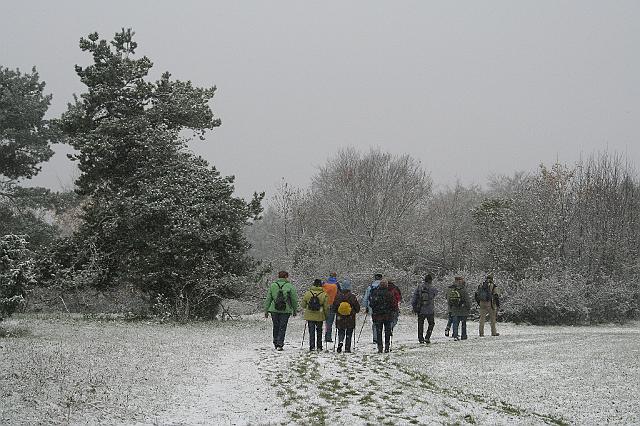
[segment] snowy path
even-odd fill
[[[431,424],[435,423],[452,424],[512,424],[516,423],[537,424],[561,424],[562,420],[523,409],[504,402],[489,399],[479,395],[439,386],[430,376],[399,361],[403,355],[424,353],[429,349],[417,345],[399,344],[393,349],[391,354],[378,354],[370,347],[351,354],[339,354],[331,352],[313,353],[302,351],[290,351],[284,354],[262,349],[263,368],[274,378],[277,394],[292,421],[313,424]]]
[[[441,335],[444,321],[438,319],[430,347],[416,343],[415,316],[402,316],[395,333],[395,340],[391,354],[377,354],[370,340],[370,327],[366,325],[360,343],[353,354],[338,354],[331,350],[319,353],[307,351],[307,341],[301,349],[303,322],[299,317],[290,321],[285,352],[275,352],[270,344],[271,323],[262,321],[246,322],[255,325],[247,330],[239,344],[227,338],[228,351],[211,371],[212,382],[191,402],[159,422],[167,424],[209,424],[213,418],[216,424],[503,424],[637,424],[640,420],[640,405],[636,399],[640,378],[640,324],[621,327],[533,327],[501,324],[499,338],[477,338],[477,323],[469,323],[469,341],[456,342]]]

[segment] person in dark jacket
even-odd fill
[[[433,287],[432,283],[433,277],[429,274],[427,274],[424,279],[423,283],[417,287],[413,294],[412,301],[413,310],[418,316],[418,337],[419,343],[430,343],[430,338],[435,325],[434,316],[434,301],[435,297],[438,293],[438,290]],[[425,318],[428,322],[428,327],[426,335],[424,333],[424,326]]]
[[[340,284],[340,291],[334,300],[333,306],[333,310],[336,314],[336,326],[338,330],[338,342],[337,353],[342,352],[344,340],[344,350],[347,354],[351,352],[351,348],[354,330],[356,326],[356,315],[360,310],[360,305],[355,295],[351,292],[352,284],[350,278],[344,278]]]
[[[466,320],[469,314],[471,305],[471,301],[467,290],[465,281],[463,277],[456,277],[454,284],[449,289],[447,297],[450,313],[453,320],[453,336],[454,340],[458,341],[458,326],[461,325],[461,329],[460,340],[467,340],[467,333]]]
[[[378,287],[372,290],[369,299],[369,306],[372,311],[372,320],[375,324],[378,353],[383,353],[382,333],[384,329],[384,352],[390,352],[391,326],[393,318],[394,298],[392,293],[388,287],[388,283],[387,279],[382,279]]]

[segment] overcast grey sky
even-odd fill
[[[28,70],[35,65],[54,97],[49,116],[61,114],[73,94],[85,91],[73,70],[74,64],[87,65],[91,59],[78,48],[78,38],[96,30],[108,40],[123,26],[135,29],[140,52],[154,61],[154,78],[167,69],[177,78],[219,88],[212,105],[224,124],[192,147],[224,173],[236,175],[237,194],[245,196],[256,190],[272,191],[282,176],[292,184],[305,186],[318,167],[341,148],[349,146],[364,150],[375,147],[398,154],[407,153],[420,160],[437,185],[483,183],[491,173],[510,174],[517,170],[534,170],[539,163],[573,162],[598,150],[622,152],[639,168],[640,161],[640,1],[628,1],[364,1],[305,2],[301,1],[6,1],[0,8],[0,65]],[[60,147],[57,154],[33,183],[55,188],[72,183],[73,168]]]

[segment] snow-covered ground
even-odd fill
[[[392,353],[377,355],[368,323],[353,354],[311,353],[301,343],[304,324],[299,317],[291,319],[284,352],[273,351],[271,343],[271,322],[254,315],[230,322],[169,325],[23,316],[8,325],[30,328],[32,336],[0,339],[0,424],[66,423],[143,424],[443,424],[640,424],[640,404],[637,399],[640,383],[640,325],[583,327],[540,327],[499,324],[500,337],[477,337],[477,323],[469,323],[469,340],[456,342],[443,336],[444,320],[437,320],[431,346],[417,344],[415,317],[402,316],[395,332]]]

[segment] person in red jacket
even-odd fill
[[[393,336],[393,330],[398,321],[399,315],[399,307],[402,297],[400,289],[395,285],[393,281],[389,279],[388,283],[388,287],[393,297],[393,308],[391,322],[391,333]]]

